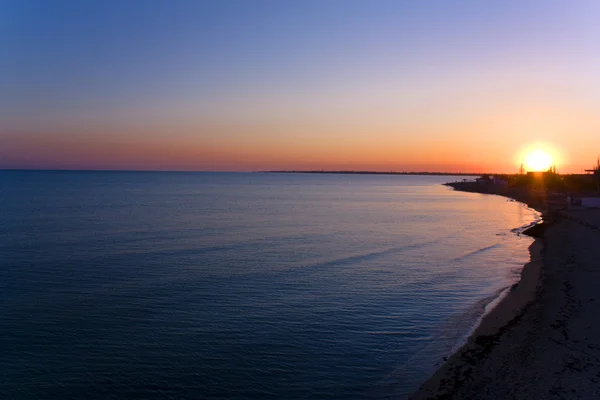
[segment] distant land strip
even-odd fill
[[[383,171],[364,171],[342,170],[273,170],[271,171],[258,171],[256,172],[269,173],[287,173],[310,174],[352,174],[375,175],[421,175],[444,176],[470,176],[493,175],[497,175],[499,174],[487,173],[447,172],[428,172],[424,171],[418,172],[405,172]]]

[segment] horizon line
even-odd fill
[[[498,175],[501,173],[495,173],[485,172],[481,173],[463,172],[427,171],[389,171],[367,170],[275,170],[252,170],[248,171],[230,170],[182,170],[126,169],[109,169],[101,168],[97,169],[91,168],[12,168],[0,167],[0,171],[31,172],[39,171],[50,172],[170,172],[193,173],[318,173],[341,174],[402,174],[406,175],[410,174],[417,175],[421,174],[456,175],[473,175],[493,174]]]
[[[427,175],[450,176],[470,176],[493,175],[518,175],[518,173],[480,172],[456,172],[434,171],[387,171],[365,170],[264,170],[242,171],[220,170],[163,170],[141,169],[102,169],[56,168],[6,168],[0,167],[0,172],[100,172],[120,172],[151,173],[271,173],[304,174],[334,174],[395,175]],[[584,174],[570,173],[572,174],[560,174],[563,175],[588,175]]]

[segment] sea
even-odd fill
[[[47,399],[363,399],[404,398],[426,380],[445,359],[462,344],[491,304],[518,280],[532,240],[520,232],[540,220],[539,213],[507,198],[455,191],[441,184],[464,177],[371,175],[255,173],[0,171],[0,399]]]

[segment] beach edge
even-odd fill
[[[520,233],[535,238],[528,248],[529,254],[529,261],[522,266],[519,280],[508,289],[508,293],[488,312],[484,315],[462,346],[448,357],[441,366],[414,391],[409,394],[408,398],[412,400],[444,398],[451,398],[453,393],[463,384],[464,379],[471,375],[471,371],[475,367],[475,360],[485,356],[491,351],[495,343],[505,330],[518,323],[530,304],[536,300],[536,295],[541,287],[541,274],[544,263],[544,232],[552,223],[552,219],[546,220],[544,211],[533,207],[526,203],[508,196],[499,195],[507,198],[518,201],[526,207],[532,208],[542,214],[542,219],[534,225]],[[458,191],[462,190],[453,188]]]
[[[543,264],[543,257],[544,243],[542,238],[534,238],[534,242],[529,246],[530,260],[522,267],[520,280],[512,286],[502,300],[491,310],[485,314],[464,345],[455,352],[415,391],[409,395],[409,399],[449,398],[462,385],[464,378],[468,378],[472,369],[476,367],[475,360],[485,356],[491,351],[498,339],[505,330],[518,323],[528,307],[536,298],[536,294],[541,283],[540,275]]]

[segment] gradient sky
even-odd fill
[[[535,144],[552,151],[560,172],[578,172],[593,165],[600,152],[600,2],[593,0],[508,0],[500,1],[458,0],[380,1],[330,0],[100,1],[0,0],[0,168],[136,169],[199,170],[328,169],[485,171],[516,172],[524,150]]]

